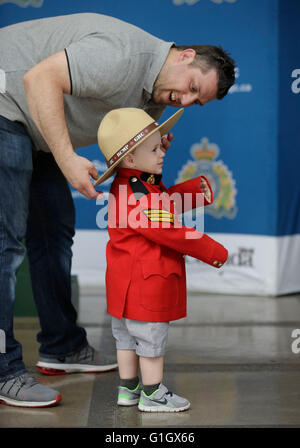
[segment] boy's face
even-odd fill
[[[140,170],[144,172],[148,172],[154,174],[162,174],[163,160],[165,155],[165,151],[161,147],[161,135],[159,131],[157,131],[154,133],[136,148],[136,150],[131,154],[132,158],[133,168]]]

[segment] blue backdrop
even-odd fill
[[[300,47],[299,30],[300,2],[296,0],[147,0],[92,0],[83,2],[78,0],[22,0],[6,1],[0,0],[0,25],[4,26],[21,21],[50,16],[90,11],[111,15],[134,24],[163,39],[181,44],[209,44],[220,45],[231,53],[237,64],[237,82],[224,100],[211,102],[202,108],[194,106],[186,110],[180,122],[174,129],[175,139],[168,154],[164,174],[164,183],[169,185],[200,172],[206,172],[213,184],[216,203],[205,211],[205,231],[210,232],[251,234],[272,236],[300,233],[300,184],[299,180],[300,148],[299,120],[300,116]],[[77,229],[96,229],[96,214],[100,207],[94,201],[85,199],[73,191],[77,214]],[[97,145],[78,151],[95,162],[100,170],[103,160]],[[175,111],[167,107],[162,120]]]

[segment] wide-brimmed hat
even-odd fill
[[[101,122],[98,131],[98,144],[105,158],[108,167],[107,171],[98,178],[94,184],[96,186],[103,182],[114,174],[116,168],[123,158],[153,134],[154,132],[159,131],[162,136],[169,131],[177,122],[183,112],[183,108],[180,109],[162,124],[160,125],[148,114],[144,110],[136,108],[119,108],[111,111],[106,114]]]

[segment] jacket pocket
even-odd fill
[[[179,305],[179,284],[182,273],[182,267],[177,260],[167,260],[140,260],[140,264],[142,273],[143,280],[140,286],[140,293],[141,303],[144,308],[150,311],[167,311]]]

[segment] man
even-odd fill
[[[40,319],[41,329],[37,339],[41,344],[37,366],[44,374],[52,374],[111,370],[117,366],[108,362],[88,344],[85,330],[77,325],[75,311],[71,303],[70,275],[74,229],[74,207],[67,181],[88,198],[99,197],[90,178],[98,179],[97,170],[91,162],[75,153],[74,149],[97,142],[97,130],[102,117],[110,110],[121,107],[141,107],[156,119],[160,117],[166,105],[187,107],[193,104],[203,105],[216,98],[223,98],[234,81],[234,61],[220,48],[206,46],[176,47],[173,42],[165,42],[133,26],[111,17],[95,14],[76,14],[27,22],[0,29],[0,182],[0,327],[6,334],[6,353],[0,355],[0,401],[17,406],[49,406],[58,402],[61,398],[58,392],[39,384],[28,373],[22,361],[21,345],[14,339],[12,326],[15,289],[15,273],[23,259],[25,251],[21,241],[25,236],[31,275],[33,292]],[[163,136],[163,146],[168,149],[173,135]]]

